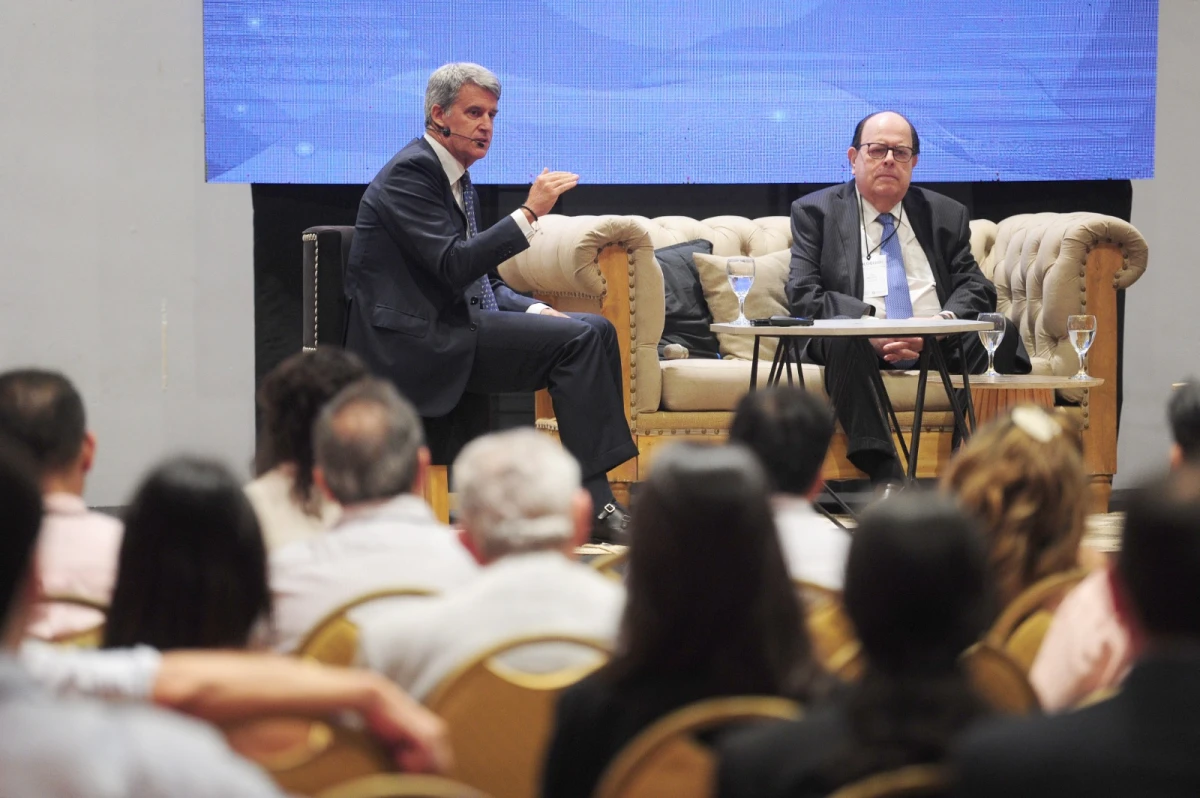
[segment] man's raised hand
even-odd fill
[[[525,205],[535,214],[539,217],[550,213],[558,199],[561,195],[578,184],[579,176],[573,173],[557,171],[551,172],[547,167],[534,181],[530,189]]]

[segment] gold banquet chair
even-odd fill
[[[941,765],[915,765],[873,775],[846,786],[831,794],[828,798],[933,798],[949,794],[950,780],[948,771]]]
[[[352,780],[316,794],[316,798],[489,798],[486,794],[472,787],[444,777],[424,775],[382,774]]]
[[[860,676],[863,668],[862,652],[853,625],[843,609],[841,592],[804,580],[793,580],[793,584],[801,599],[806,616],[806,625],[811,638],[815,655],[829,673],[851,682]]]
[[[627,547],[620,550],[608,552],[597,556],[587,564],[604,576],[618,582],[623,581],[623,570],[627,567],[629,556],[629,550]]]
[[[1026,674],[1015,660],[1006,652],[986,641],[979,641],[962,653],[961,661],[978,696],[990,707],[1000,713],[1018,715],[1030,714],[1040,710],[1040,702]]]
[[[1040,580],[1023,591],[1003,610],[985,637],[988,643],[1004,651],[1028,674],[1053,619],[1054,610],[1065,595],[1077,586],[1088,574],[1086,570],[1077,569],[1050,575]]]
[[[100,615],[99,621],[93,626],[81,630],[53,636],[45,640],[53,644],[82,648],[98,648],[103,640],[108,605],[100,601],[74,594],[43,594],[38,601],[39,605],[52,604],[67,605],[95,611]]]
[[[243,721],[226,726],[223,730],[228,743],[233,750],[262,767],[284,792],[289,794],[310,796],[345,782],[375,774],[395,772],[397,765],[385,747],[368,732],[349,728],[339,723],[294,716],[269,716]]]
[[[531,798],[537,794],[543,759],[553,725],[555,704],[562,691],[602,665],[610,653],[607,644],[587,638],[565,635],[533,635],[508,640],[469,660],[441,681],[424,703],[446,723],[456,759],[450,775],[498,798]],[[530,673],[503,663],[502,657],[519,649],[546,644],[568,644],[600,654],[594,662],[547,673]]]
[[[371,592],[352,599],[330,612],[313,626],[296,647],[293,655],[330,665],[350,666],[356,663],[359,639],[359,628],[347,616],[353,610],[369,603],[384,599],[429,597],[437,594],[432,590],[414,588],[390,588]]]
[[[763,696],[741,696],[710,699],[694,703],[673,712],[651,725],[626,745],[606,769],[594,794],[595,798],[657,798],[661,796],[684,796],[700,798],[715,794],[716,758],[708,746],[696,738],[701,734],[735,724],[768,720],[794,720],[802,715],[800,706],[789,699]]]

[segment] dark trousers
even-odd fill
[[[638,454],[624,414],[621,361],[617,336],[611,322],[600,315],[573,313],[566,318],[507,311],[480,312],[479,331],[473,366],[466,387],[467,394],[488,394],[549,389],[563,445],[579,461],[584,479],[600,475]]]
[[[874,476],[871,471],[895,469],[890,431],[879,415],[872,397],[870,382],[870,369],[889,369],[894,368],[873,353],[862,339],[824,337],[809,339],[806,355],[814,362],[825,366],[824,374],[825,386],[840,424],[847,435],[847,458],[857,467]],[[955,340],[950,336],[938,342],[951,373],[979,374],[986,370],[988,357],[977,333],[961,334],[965,369]],[[1030,363],[1016,326],[1011,320],[1006,320],[1005,334],[995,354],[995,367],[1002,373],[1030,373]],[[941,383],[931,362],[930,384],[935,385]],[[835,396],[834,388],[840,381],[842,390]],[[882,454],[892,466],[879,463]]]

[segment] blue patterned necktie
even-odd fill
[[[465,172],[460,179],[460,184],[462,191],[463,204],[468,226],[468,237],[474,237],[478,231],[476,216],[476,207],[477,195],[469,176],[469,172]],[[498,310],[498,306],[488,274],[478,279],[481,293],[481,309],[486,310]]]
[[[877,217],[883,227],[881,248],[887,259],[887,275],[888,293],[885,299],[885,311],[888,319],[899,320],[912,318],[913,311],[907,277],[905,270],[900,239],[894,227],[894,217],[889,213],[882,213]]]

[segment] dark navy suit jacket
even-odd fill
[[[359,208],[344,284],[349,305],[345,346],[360,355],[375,374],[391,379],[425,417],[443,416],[457,405],[470,374],[475,353],[481,276],[489,275],[500,310],[523,311],[535,302],[508,288],[495,271],[499,264],[530,246],[518,223],[509,217],[468,239],[466,217],[454,199],[450,183],[432,147],[421,137],[408,144],[379,172],[365,192]]]

